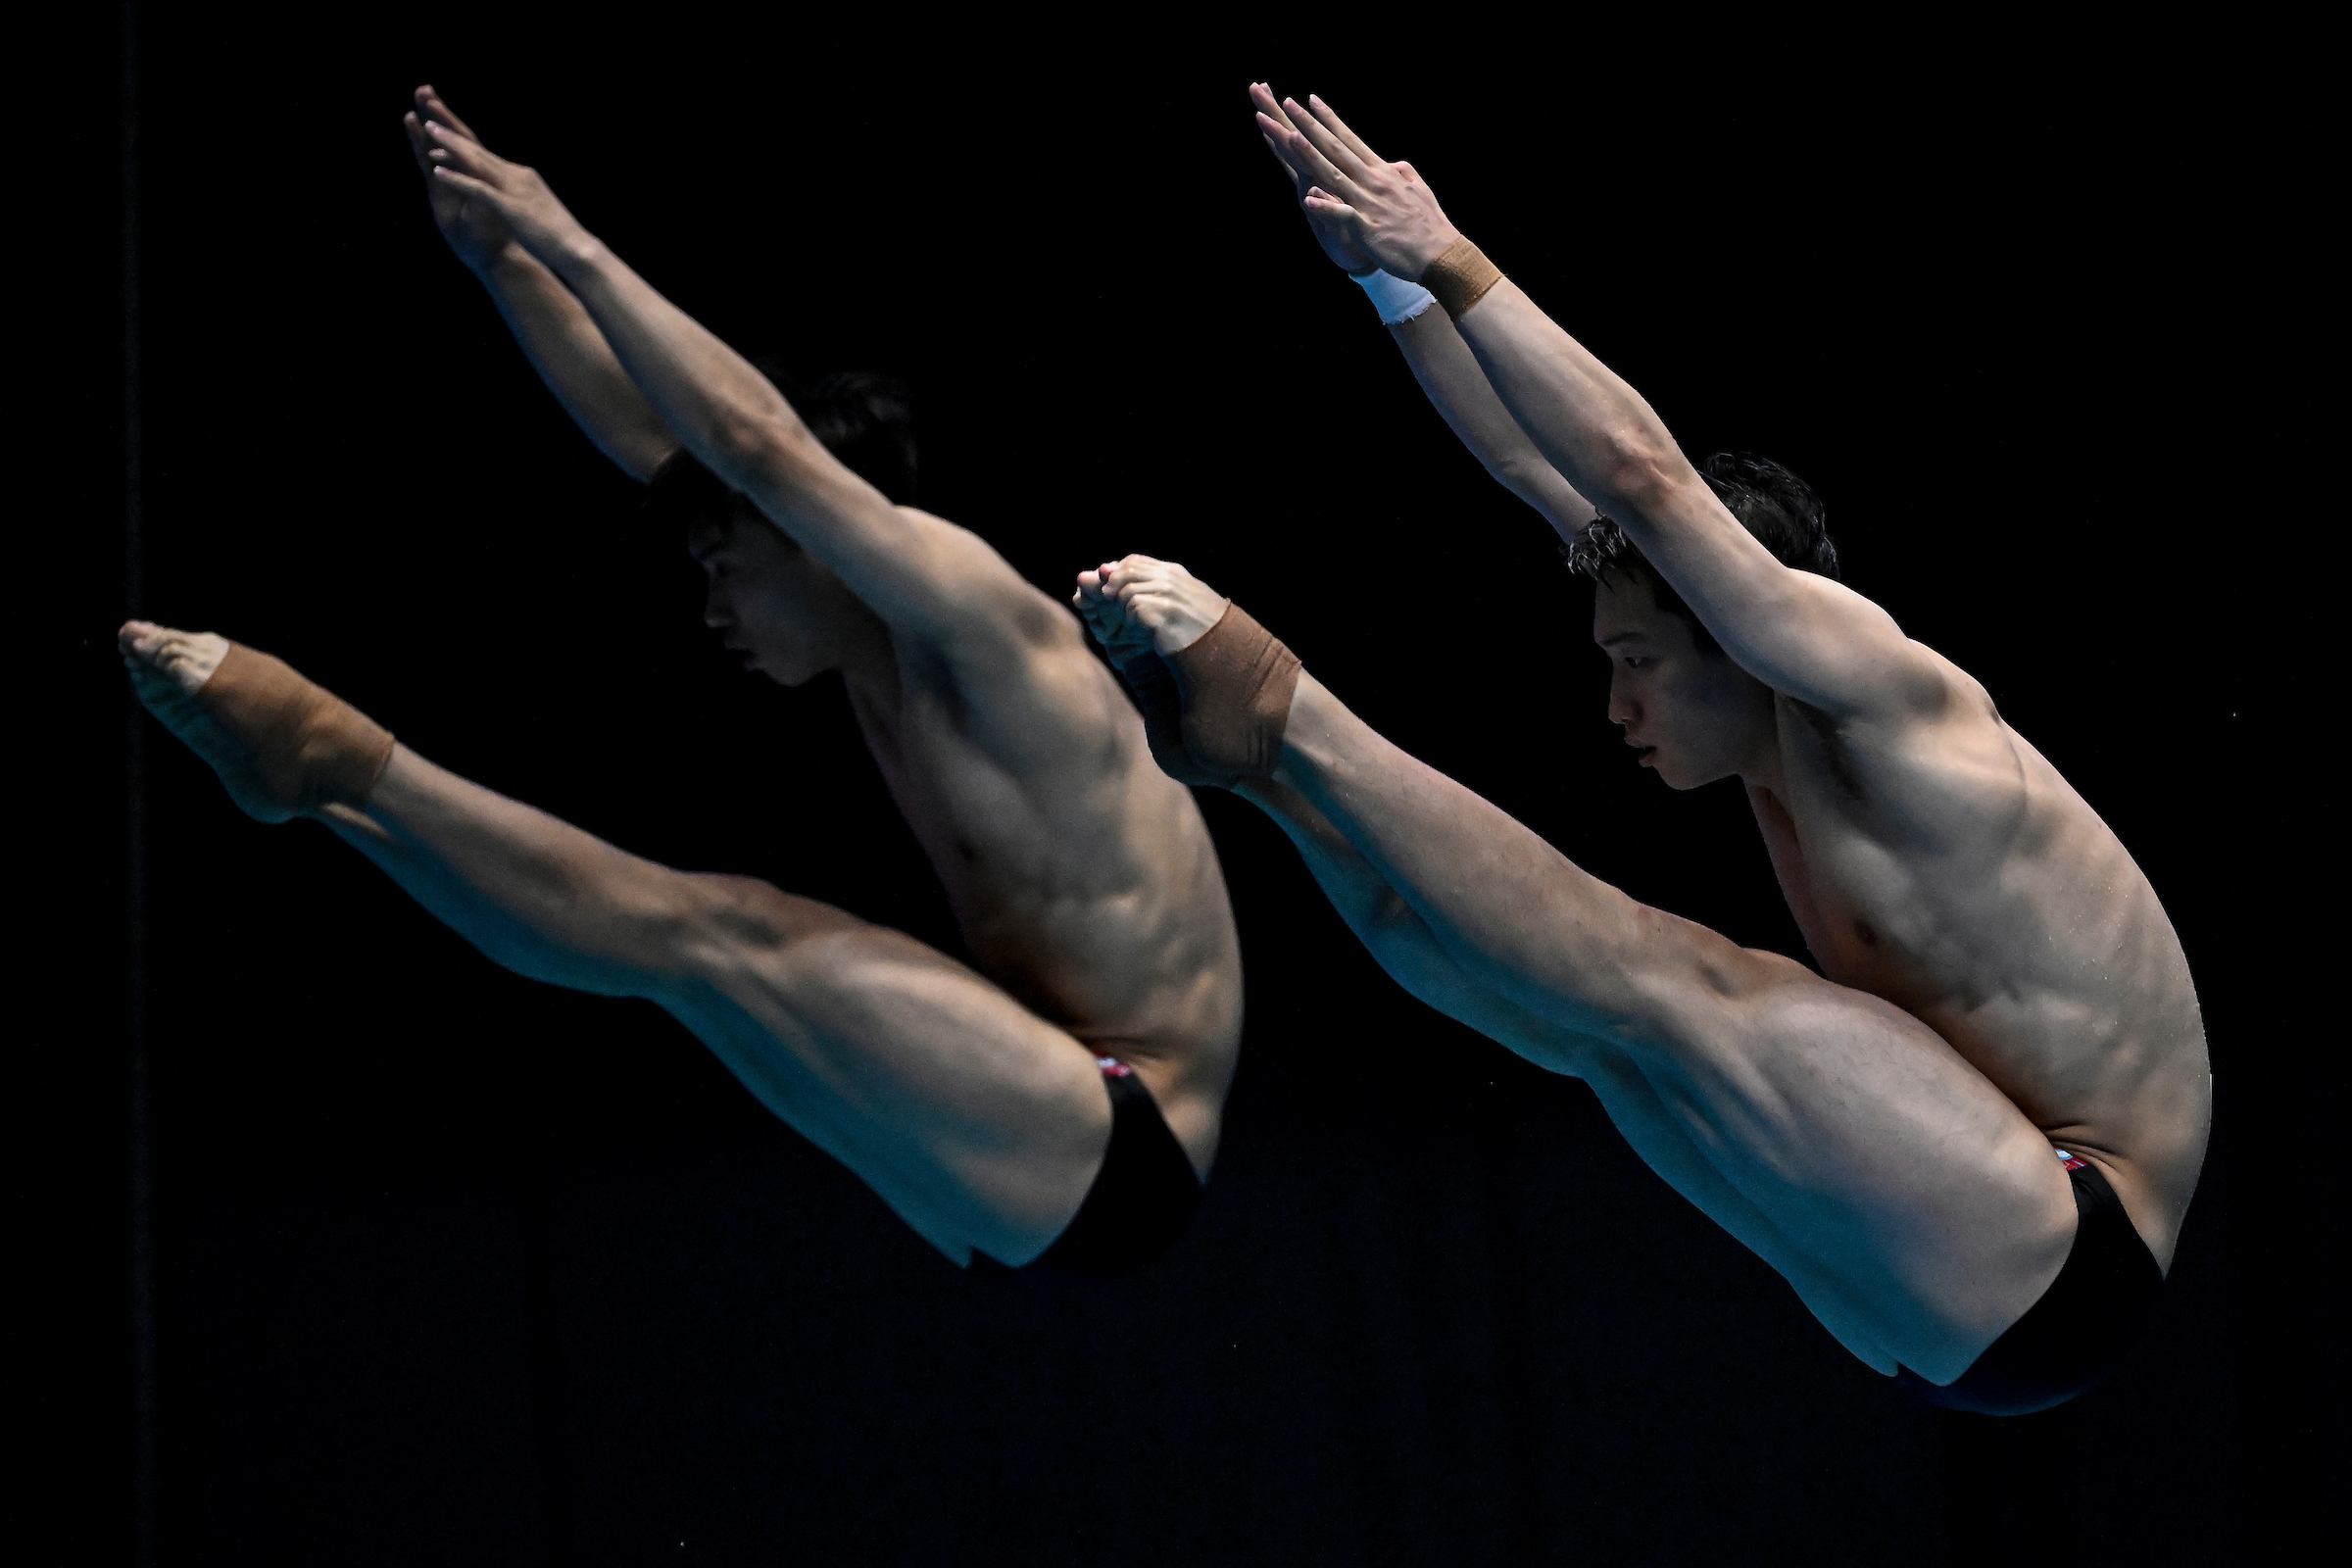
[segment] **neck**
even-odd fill
[[[1780,800],[1785,798],[1785,772],[1779,739],[1777,705],[1771,720],[1760,726],[1760,732],[1737,770],[1743,783],[1752,790],[1761,790]]]
[[[840,670],[854,702],[863,709],[894,698],[900,684],[897,653],[887,625],[861,603],[849,620],[835,668]]]

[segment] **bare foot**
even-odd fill
[[[1233,786],[1246,777],[1270,775],[1282,757],[1282,739],[1300,665],[1297,658],[1257,622],[1180,564],[1134,554],[1080,575],[1075,602],[1090,627],[1117,660],[1123,647],[1150,647],[1169,668],[1181,709],[1174,722],[1146,704],[1147,733],[1162,769],[1183,782]]]
[[[139,700],[162,723],[215,768],[238,808],[264,823],[319,813],[332,804],[360,806],[391,754],[392,737],[357,710],[273,659],[211,633],[189,633],[134,619],[120,628],[119,646]]]
[[[1116,661],[1125,650],[1140,652],[1146,644],[1164,658],[1188,649],[1218,622],[1230,603],[1179,564],[1132,554],[1080,575],[1074,602],[1097,637]]]

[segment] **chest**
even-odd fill
[[[1086,748],[1047,732],[1055,728],[1014,703],[979,710],[950,676],[909,660],[891,691],[854,703],[866,742],[895,801],[954,901],[975,913],[978,908],[1080,892],[1097,867],[1123,866],[1123,859],[1097,842],[1120,815],[1102,767],[1090,767]]]
[[[908,680],[885,702],[858,703],[858,715],[869,749],[896,804],[945,880],[952,884],[984,863],[1003,862],[1008,850],[1035,839],[1034,811],[1019,781],[967,733],[968,716],[954,694],[922,680]]]
[[[1938,746],[1938,737],[1909,737],[1901,746],[1848,747],[1807,725],[1784,749],[1783,778],[1775,790],[1749,785],[1750,804],[1785,896],[1813,955],[1830,977],[1897,1001],[1968,987],[1968,977],[2000,942],[2009,868],[2033,849],[2031,797],[2016,761],[2005,748]]]
[[[1872,897],[1871,878],[1854,876],[1856,868],[1826,856],[1819,866],[1807,856],[1805,841],[1786,804],[1770,793],[1750,785],[1750,803],[1785,900],[1813,956],[1827,977],[1850,984],[1859,983],[1864,973],[1882,967],[1886,896]]]

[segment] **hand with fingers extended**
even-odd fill
[[[1112,660],[1122,666],[1147,652],[1169,657],[1191,646],[1217,624],[1230,603],[1180,565],[1137,554],[1081,573],[1073,601],[1089,628]]]
[[[1351,276],[1361,277],[1375,270],[1379,264],[1355,242],[1334,218],[1308,207],[1305,202],[1315,186],[1299,172],[1268,135],[1266,142],[1292,186],[1313,235],[1328,257]],[[1265,84],[1253,82],[1249,89],[1251,101],[1262,115],[1296,130],[1291,120]]]
[[[435,144],[427,125],[443,126],[448,133],[478,144],[480,138],[456,115],[429,84],[416,89],[414,109],[404,116],[404,127],[419,171],[425,177],[428,200],[436,224],[456,255],[469,269],[479,273],[495,263],[514,240],[501,211],[491,203],[435,177],[435,166],[429,155]]]
[[[1302,192],[1301,205],[1321,240],[1328,224],[1340,243],[1325,239],[1325,249],[1345,268],[1344,252],[1359,254],[1396,277],[1417,282],[1429,266],[1460,237],[1427,185],[1408,163],[1385,163],[1318,97],[1310,95],[1304,106],[1293,98],[1276,102],[1268,87],[1252,85],[1258,128]]]
[[[535,170],[493,155],[428,87],[418,89],[419,112],[407,118],[413,144],[435,191],[435,216],[461,257],[477,267],[470,248],[501,232],[555,270],[590,238]],[[445,201],[452,216],[443,217]]]

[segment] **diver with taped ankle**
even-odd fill
[[[137,691],[157,716],[216,766],[239,806],[260,819],[318,818],[498,963],[553,985],[653,999],[686,1025],[779,1117],[849,1167],[952,1260],[1062,1280],[1102,1277],[1147,1264],[1181,1233],[1213,1158],[1243,1023],[1238,946],[1220,866],[1192,795],[1153,766],[1137,713],[1066,610],[1027,583],[981,538],[888,497],[827,449],[831,444],[888,484],[911,475],[911,450],[889,406],[837,398],[805,420],[760,373],[661,297],[572,220],[535,173],[493,157],[428,88],[407,124],[443,233],[488,285],[536,368],[600,447],[651,487],[652,510],[681,520],[710,580],[709,619],[760,673],[791,686],[836,668],[890,789],[944,883],[971,961],[751,878],[682,873],[640,858],[435,765],[279,662],[213,637],[133,621],[121,640]]]
[[[1383,162],[1320,101],[1280,101],[1253,86],[1257,118],[1326,252],[1367,290],[1444,417],[1498,478],[1548,516],[1594,586],[1593,637],[1613,666],[1608,713],[1646,765],[1679,790],[1738,776],[1819,972],[1634,902],[1495,808],[1371,731],[1266,631],[1181,566],[1135,555],[1080,575],[1077,603],[1114,659],[1146,668],[1154,749],[1179,775],[1226,784],[1280,821],[1342,914],[1393,977],[1434,1006],[1549,1069],[1585,1079],[1650,1168],[1776,1268],[1847,1349],[1935,1403],[1994,1414],[2039,1410],[2076,1396],[2114,1369],[2151,1309],[2199,1174],[2212,1089],[2197,1000],[2180,945],[2148,880],[2098,815],[1997,711],[1982,686],[1841,583],[1818,500],[1792,473],[1759,459],[1686,460],[1654,412],[1455,230],[1410,166]]]

